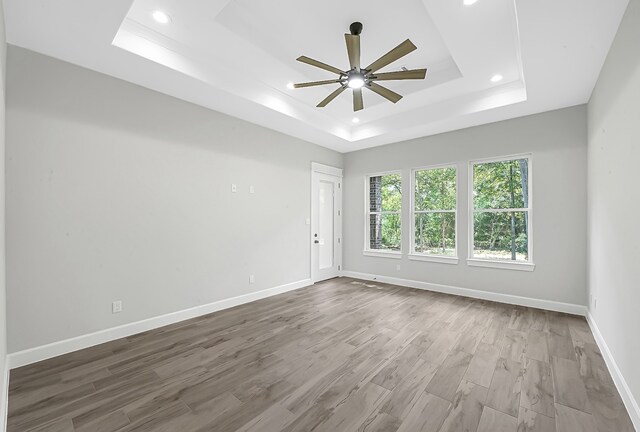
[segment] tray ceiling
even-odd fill
[[[587,102],[628,0],[594,1],[566,0],[560,3],[548,0],[480,0],[467,7],[462,0],[405,0],[401,2],[340,1],[332,0],[320,2],[237,0],[123,0],[78,2],[71,0],[5,0],[8,42],[15,44],[154,89],[342,152],[355,150]],[[323,109],[314,106],[334,89],[330,86],[290,90],[288,83],[335,78],[331,73],[294,61],[298,56],[305,55],[346,70],[348,62],[343,36],[352,21],[362,21],[362,62],[371,62],[409,37],[419,49],[386,67],[384,71],[427,67],[429,73],[424,81],[389,82],[384,84],[405,97],[395,105],[371,92],[365,92],[365,110],[354,114],[348,91]],[[167,24],[156,23],[152,14],[160,9],[171,17]],[[495,74],[504,76],[500,82],[490,81]]]

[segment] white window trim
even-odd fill
[[[468,215],[469,219],[468,246],[468,252],[467,265],[474,267],[486,267],[493,268],[526,271],[533,271],[535,268],[534,260],[533,237],[533,161],[532,154],[528,153],[526,154],[518,154],[495,158],[480,159],[469,161],[468,166]],[[507,161],[516,159],[528,159],[528,194],[529,200],[527,208],[517,209],[517,211],[528,211],[528,261],[506,261],[486,259],[474,257],[473,253],[474,249],[474,223],[475,219],[474,196],[474,184],[473,169],[475,164]],[[515,209],[484,209],[480,212],[508,212]]]
[[[417,253],[408,253],[408,259],[414,261],[432,262],[437,263],[456,265],[459,263],[459,258],[456,256],[436,255],[432,255]]]
[[[363,255],[368,256],[375,257],[379,257],[395,259],[402,259],[402,251],[384,250],[369,249],[367,250],[363,250]]]
[[[458,209],[459,195],[458,193],[460,189],[458,168],[457,164],[441,164],[415,168],[411,169],[410,188],[410,211],[411,217],[410,244],[408,257],[410,260],[451,264],[458,264],[459,260],[458,255],[458,225],[459,218]],[[454,168],[456,171],[456,206],[455,210],[429,211],[415,211],[415,188],[416,184],[415,177],[415,173],[419,171],[435,169],[441,169],[444,168]],[[455,217],[455,256],[433,254],[428,254],[420,253],[415,251],[415,215],[419,213],[454,213]]]
[[[388,258],[397,259],[401,259],[403,254],[402,245],[402,240],[400,243],[400,250],[398,251],[382,249],[370,249],[370,211],[369,182],[371,177],[390,175],[400,175],[401,179],[401,184],[404,184],[404,178],[401,170],[391,170],[393,171],[388,171],[366,174],[364,178],[364,242],[363,255],[367,256]],[[405,198],[402,198],[400,211],[396,212],[381,212],[381,214],[397,214],[400,216],[401,238],[402,239],[403,224],[402,217],[402,204]]]
[[[473,258],[469,258],[467,261],[467,265],[473,267],[486,267],[504,269],[523,271],[533,271],[535,268],[535,264],[529,262],[505,261],[491,260],[487,259]]]

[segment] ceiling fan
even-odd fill
[[[302,83],[294,84],[294,88],[300,88],[333,84],[340,84],[339,88],[334,91],[317,105],[317,107],[324,107],[348,88],[353,90],[353,106],[355,112],[363,109],[362,88],[367,88],[394,103],[398,103],[402,96],[376,83],[378,81],[417,79],[425,79],[427,69],[405,70],[395,72],[377,73],[377,71],[417,49],[415,45],[408,39],[363,69],[360,62],[360,36],[363,26],[360,22],[355,22],[350,25],[350,34],[345,34],[346,43],[350,66],[349,70],[345,71],[305,56],[297,58],[296,60],[340,75],[337,79]]]

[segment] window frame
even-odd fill
[[[383,211],[379,212],[370,212],[370,178],[375,177],[389,175],[399,175],[401,180],[401,190],[404,190],[404,177],[401,170],[392,170],[388,171],[365,174],[364,179],[364,242],[363,255],[367,256],[382,257],[396,259],[401,259],[403,254],[402,230],[403,231],[402,209],[404,202],[404,196],[401,197],[401,202],[400,211],[396,212]],[[400,219],[400,251],[380,249],[370,249],[370,214],[398,214]]]
[[[467,265],[477,267],[486,267],[525,271],[532,271],[535,269],[534,256],[534,241],[533,222],[534,216],[533,211],[534,207],[533,202],[533,158],[531,153],[526,153],[499,157],[471,160],[468,164],[468,224],[469,228],[468,237],[468,252]],[[476,212],[490,212],[497,213],[511,211],[526,211],[528,214],[528,221],[527,225],[528,233],[528,260],[525,262],[521,261],[499,260],[474,257],[474,225]],[[502,209],[483,209],[476,211],[474,204],[474,169],[475,165],[487,163],[510,161],[519,159],[527,159],[528,163],[528,195],[529,201],[526,208]]]
[[[458,239],[459,229],[459,191],[460,182],[458,165],[454,163],[448,163],[412,168],[411,171],[410,186],[411,190],[410,199],[410,213],[411,217],[410,244],[408,256],[409,260],[441,263],[457,265],[459,262]],[[416,172],[437,169],[444,169],[446,168],[454,168],[456,175],[456,205],[454,210],[416,211],[415,206]],[[420,253],[415,251],[415,220],[416,214],[428,214],[430,213],[453,213],[455,217],[455,255],[453,256]]]

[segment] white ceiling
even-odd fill
[[[302,2],[294,0],[56,0],[4,0],[8,43],[49,55],[295,136],[343,152],[347,152],[587,102],[629,0],[480,0],[466,7],[461,0],[403,0],[399,2],[344,1]],[[315,107],[335,86],[298,89],[287,89],[287,83],[335,78],[331,73],[294,61],[303,54],[345,70],[349,68],[344,39],[351,21],[362,21],[362,62],[368,64],[409,37],[419,49],[382,70],[386,71],[427,67],[428,73],[424,81],[386,82],[387,86],[405,97],[395,105],[365,90],[365,110],[353,114],[350,94],[345,92],[325,108]],[[172,22],[163,25],[152,20],[155,9],[169,13]],[[495,73],[505,76],[497,85],[489,81]]]

